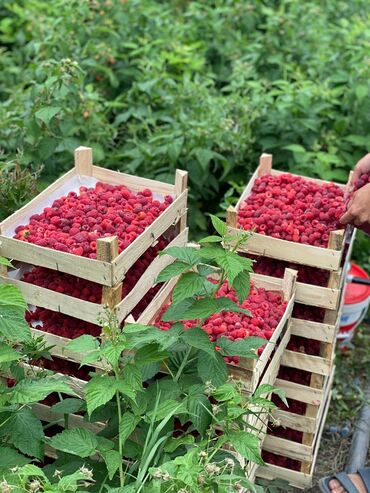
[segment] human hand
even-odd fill
[[[360,188],[360,189],[355,192],[352,199],[349,204],[348,209],[340,219],[341,224],[346,224],[350,223],[362,229],[369,230],[370,220],[370,183]],[[370,164],[370,154],[365,157],[369,157],[369,166]],[[370,172],[370,166],[369,169]]]
[[[366,154],[361,160],[359,160],[355,167],[353,171],[353,175],[351,181],[351,185],[353,188],[356,184],[357,180],[359,180],[362,174],[365,174],[370,173],[370,153]]]

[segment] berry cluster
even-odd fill
[[[325,313],[325,309],[318,307],[312,306],[308,306],[303,304],[295,303],[292,316],[295,318],[305,320],[322,323],[324,319]]]
[[[31,326],[36,329],[63,337],[73,339],[85,334],[89,334],[95,337],[100,336],[101,329],[98,325],[92,324],[64,314],[41,308],[36,308],[36,310],[26,312],[26,320],[29,324]]]
[[[102,285],[86,280],[78,278],[69,274],[58,272],[42,267],[35,267],[30,271],[25,273],[22,280],[29,283],[61,293],[84,300],[95,303],[101,303],[102,297]],[[128,270],[123,283],[122,294],[123,299],[133,288],[157,255],[159,251],[164,249],[168,244],[167,240],[161,237],[155,246],[149,248],[133,266]]]
[[[285,268],[290,268],[295,270],[299,273],[297,278],[299,282],[320,286],[327,286],[329,278],[329,271],[321,269],[278,260],[266,257],[257,257],[250,255],[247,256],[256,260],[253,266],[254,273],[281,278],[284,277]]]
[[[311,373],[304,370],[297,369],[283,366],[279,368],[278,378],[299,384],[309,386],[311,378]]]
[[[280,398],[275,395],[273,395],[271,400],[279,409],[292,413],[300,415],[304,415],[306,411],[307,407],[307,404],[303,402],[293,399],[287,399],[288,405],[287,407],[283,402],[282,402]]]
[[[238,224],[246,230],[255,229],[257,233],[300,243],[323,247],[328,247],[329,232],[343,228],[338,221],[344,212],[343,190],[337,185],[330,183],[320,183],[286,173],[277,176],[265,175],[256,180],[251,193],[241,206],[238,215]]]
[[[277,427],[270,427],[268,430],[268,434],[277,437],[285,439],[294,442],[298,443],[302,443],[303,439],[303,432],[295,430],[281,426]]]
[[[316,356],[320,356],[320,349],[321,345],[320,341],[306,338],[293,335],[290,340],[288,344],[287,349],[293,351],[298,352],[309,355]]]
[[[31,216],[28,225],[21,225],[16,228],[14,238],[41,246],[94,259],[96,258],[96,239],[114,235],[118,236],[119,252],[121,252],[131,244],[168,206],[173,200],[171,196],[164,196],[164,203],[154,199],[152,193],[148,188],[136,193],[131,191],[123,185],[113,185],[97,182],[94,188],[80,187],[79,194],[72,192],[54,201],[51,207],[46,207],[42,213]]]
[[[248,297],[240,306],[250,311],[254,316],[250,317],[241,313],[223,312],[210,316],[201,327],[209,336],[210,341],[214,342],[220,337],[226,337],[232,340],[240,340],[250,336],[257,336],[269,340],[280,321],[285,311],[287,303],[282,300],[280,294],[252,286]],[[229,287],[226,281],[220,288],[215,296],[220,297],[226,297],[231,299],[237,303],[237,299],[235,290]],[[161,321],[161,317],[167,309],[169,305],[165,305],[161,310],[153,323],[162,330],[169,330],[174,323]],[[197,320],[183,322],[186,329],[190,329],[197,325]],[[225,358],[228,363],[239,364],[240,360],[237,356]],[[260,354],[264,348],[260,348]]]
[[[262,453],[262,457],[263,459],[266,463],[282,467],[288,469],[296,471],[300,471],[301,469],[301,462],[298,461],[290,458],[279,455],[269,452],[263,450]]]

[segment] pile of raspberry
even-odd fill
[[[274,465],[288,469],[296,471],[300,471],[301,469],[301,462],[296,460],[269,452],[268,452],[264,450],[262,452],[262,457],[263,459],[266,463]]]
[[[247,230],[255,229],[257,233],[295,242],[322,247],[328,247],[329,232],[344,228],[338,221],[345,211],[345,207],[343,199],[344,192],[340,187],[334,184],[319,183],[286,173],[277,176],[265,175],[257,179],[250,194],[240,207],[238,214],[238,225]]]
[[[266,257],[260,256],[258,257],[249,255],[249,257],[256,260],[253,266],[253,271],[258,274],[282,278],[284,277],[285,269],[289,268],[297,270],[298,274],[297,278],[299,282],[320,286],[327,286],[329,278],[329,271],[326,270],[288,262],[281,261]]]
[[[29,283],[93,303],[101,303],[102,297],[102,285],[64,273],[41,267],[35,267],[30,271],[25,273],[22,280]],[[132,290],[138,281],[156,257],[159,251],[163,250],[168,244],[168,240],[162,237],[154,247],[150,247],[128,271],[123,282],[122,293],[122,299]]]
[[[14,238],[41,246],[90,258],[96,260],[96,239],[114,235],[118,236],[119,252],[127,248],[168,206],[173,200],[171,196],[164,196],[164,203],[154,199],[151,190],[145,189],[137,193],[133,192],[123,185],[113,185],[97,182],[94,188],[80,187],[79,194],[71,192],[54,201],[51,207],[46,207],[42,213],[31,215],[28,225],[21,225],[16,228]]]
[[[229,287],[226,281],[220,288],[215,296],[220,297],[226,297],[231,299],[241,307],[250,311],[253,317],[250,317],[241,313],[223,312],[210,316],[201,327],[209,336],[210,341],[214,342],[220,337],[226,337],[232,340],[240,340],[250,336],[258,336],[269,341],[284,314],[287,304],[282,298],[280,294],[275,292],[267,291],[263,288],[252,287],[249,295],[243,303],[238,303],[237,297],[234,289]],[[167,309],[169,305],[165,305],[161,310],[153,323],[162,330],[170,330],[174,322],[164,322],[160,319]],[[186,329],[190,329],[197,325],[197,320],[183,322]],[[240,358],[235,356],[225,358],[228,363],[239,364]],[[260,347],[259,354],[264,350]]]
[[[358,180],[357,179],[354,185],[354,188],[356,191],[369,183],[370,183],[370,173],[363,173]]]
[[[305,304],[295,303],[294,305],[293,312],[292,316],[298,319],[311,321],[321,323],[323,322],[325,314],[325,309],[319,307],[304,305]]]

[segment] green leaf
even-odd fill
[[[85,458],[93,455],[96,451],[98,443],[94,434],[90,431],[84,428],[76,428],[72,429],[68,429],[54,436],[48,441],[49,445],[56,449],[69,454],[76,455],[82,458]]]
[[[9,447],[4,446],[0,446],[0,470],[4,471],[16,466],[21,466],[27,464],[31,459],[27,458],[19,453],[15,450]]]
[[[215,358],[211,358],[204,353],[205,352],[200,352],[197,359],[197,367],[198,373],[203,382],[211,382],[215,387],[219,387],[225,383],[227,379],[227,367],[222,356],[217,353]]]
[[[262,459],[260,455],[260,442],[256,436],[252,434],[245,431],[233,431],[228,433],[228,443],[239,453],[246,459],[251,461],[259,465],[264,465],[264,461]]]
[[[26,464],[17,471],[17,475],[24,477],[28,477],[32,476],[41,477],[49,484],[50,484],[45,474],[42,469],[37,466],[33,464]]]
[[[189,269],[189,264],[178,260],[167,266],[161,271],[156,280],[157,283],[164,282],[173,278],[183,273]]]
[[[208,277],[208,276],[213,274],[216,272],[217,268],[215,267],[203,264],[199,264],[197,267],[198,273],[203,277]]]
[[[292,151],[294,153],[302,154],[306,153],[306,152],[305,148],[299,145],[295,144],[290,144],[292,145],[284,146],[283,149],[284,149]]]
[[[170,331],[163,331],[156,327],[153,327],[151,331],[144,333],[137,334],[131,342],[132,348],[140,345],[144,345],[152,343],[155,343],[159,345],[161,349],[165,350],[169,347],[178,342],[181,332],[182,334],[183,329],[181,325],[177,324],[172,327]]]
[[[20,359],[22,355],[9,346],[0,342],[0,364],[3,363],[7,362],[16,361]]]
[[[71,351],[79,353],[83,353],[93,351],[99,349],[99,344],[97,340],[93,336],[85,334],[69,342],[65,347]]]
[[[223,238],[220,236],[213,235],[205,237],[200,240],[199,241],[200,244],[207,243],[217,243],[222,242]]]
[[[12,264],[7,258],[0,256],[0,265],[3,265],[11,268],[15,267]]]
[[[119,428],[119,434],[123,444],[130,436],[134,431],[136,427],[140,420],[140,417],[136,416],[130,412],[128,410],[127,412],[123,414],[121,418],[121,422]]]
[[[200,349],[204,351],[214,358],[216,354],[213,344],[210,342],[208,334],[204,330],[199,327],[195,327],[186,331],[182,334],[181,338],[186,344],[195,348]]]
[[[206,172],[208,169],[208,165],[211,160],[215,157],[218,157],[219,155],[211,150],[203,148],[196,148],[194,151],[196,157],[203,170]]]
[[[192,247],[170,247],[159,253],[162,255],[167,254],[191,266],[197,264],[199,260],[196,249]]]
[[[177,415],[186,412],[186,408],[184,403],[181,403],[177,401],[169,399],[166,399],[160,403],[157,407],[148,413],[148,417],[152,419],[156,422],[161,420],[169,416],[173,415]]]
[[[136,366],[132,364],[127,364],[124,368],[124,380],[135,390],[141,390],[142,388],[142,377],[140,369]]]
[[[177,448],[183,445],[192,445],[194,442],[194,437],[191,435],[187,435],[177,438],[170,438],[166,443],[164,449],[165,452],[170,453],[174,452]]]
[[[50,120],[54,117],[61,111],[61,107],[53,106],[48,106],[38,110],[35,114],[36,118],[37,118],[43,122],[47,125],[49,124]]]
[[[217,344],[221,349],[221,353],[225,356],[230,356],[253,357],[257,349],[265,345],[268,341],[262,338],[252,336],[246,338],[239,341],[233,341],[225,337],[221,337],[217,339]]]
[[[232,284],[236,276],[243,271],[243,266],[240,260],[239,255],[233,252],[225,250],[223,255],[218,257],[217,260],[218,265],[224,270],[227,276],[228,281]]]
[[[200,258],[204,260],[217,260],[221,255],[222,257],[224,253],[224,249],[218,246],[209,246],[207,247],[203,247],[197,252]]]
[[[136,395],[136,390],[131,384],[124,380],[118,380],[116,383],[116,389],[121,393],[126,396],[135,401]]]
[[[3,306],[2,307],[0,302],[0,332],[7,340],[15,342],[29,342],[32,340],[32,336],[30,328],[24,318],[24,312],[21,312],[19,308]],[[0,292],[2,287],[0,286]],[[1,291],[0,294],[1,297]]]
[[[218,402],[233,400],[239,400],[240,398],[238,392],[234,386],[228,383],[225,384],[219,387],[213,392],[212,393],[212,397],[214,397]]]
[[[217,313],[221,311],[227,311],[231,312],[242,313],[251,317],[252,317],[252,314],[247,310],[242,308],[233,301],[231,299],[224,297],[220,297],[215,300],[216,302],[216,309],[215,313]]]
[[[164,313],[161,318],[162,321],[173,321],[180,320],[180,318],[184,311],[190,307],[194,304],[195,300],[191,298],[190,298],[177,303],[171,303],[171,304]]]
[[[179,313],[177,319],[180,320],[191,320],[203,318],[206,318],[213,314],[217,312],[217,305],[216,300],[212,299],[202,298],[204,299],[199,299],[194,301],[189,307],[182,310],[182,313]]]
[[[116,382],[114,377],[106,375],[94,375],[92,379],[88,382],[85,387],[86,393],[86,399],[88,414],[91,415],[94,410],[110,401],[115,394],[116,390]]]
[[[9,400],[14,404],[27,404],[43,400],[50,394],[56,392],[64,393],[73,395],[74,393],[71,389],[60,377],[50,376],[36,380],[28,378],[22,380],[12,389],[12,393]]]
[[[111,342],[105,342],[101,349],[101,353],[111,365],[112,367],[116,367],[117,366],[123,351],[126,349],[126,344],[121,342],[116,343],[112,344]]]
[[[226,235],[228,230],[227,228],[227,224],[215,215],[210,215],[212,224],[214,228],[221,237],[222,235],[222,237]]]
[[[6,424],[6,431],[8,435],[8,440],[18,449],[23,453],[30,456],[42,459],[43,455],[43,446],[44,432],[40,421],[29,408],[22,408],[12,414],[10,419]]]
[[[84,401],[80,399],[74,398],[67,398],[55,404],[51,407],[52,412],[63,414],[68,414],[75,413],[81,411],[84,407]]]
[[[248,297],[250,290],[250,276],[248,272],[242,271],[236,276],[231,284],[232,284],[232,286],[235,290],[239,303],[242,303]]]
[[[153,362],[161,361],[165,360],[168,356],[168,352],[163,351],[159,348],[158,344],[149,344],[136,351],[135,356],[135,360],[136,364],[140,366],[146,364]]]
[[[122,458],[119,452],[115,450],[110,450],[102,452],[101,453],[101,454],[106,464],[108,473],[109,480],[112,480],[121,463],[122,463]]]
[[[95,350],[97,351],[92,351],[86,354],[81,360],[80,366],[89,365],[92,363],[94,363],[100,359],[101,358],[101,354],[99,350]]]
[[[124,327],[123,332],[126,334],[134,334],[140,332],[145,332],[153,329],[154,328],[156,327],[152,326],[151,326],[139,324],[133,323],[135,324],[126,324]]]
[[[181,276],[174,289],[172,297],[174,304],[178,303],[183,300],[187,299],[200,294],[203,288],[204,279],[195,272],[187,272]]]
[[[27,304],[20,290],[15,286],[6,284],[2,284],[0,287],[0,308],[2,311],[2,307],[12,307],[19,310],[22,314],[26,310]]]
[[[186,402],[188,412],[190,416],[190,420],[201,435],[204,435],[211,423],[212,419],[211,410],[212,408],[208,398],[203,394],[194,394],[196,395],[189,396]]]

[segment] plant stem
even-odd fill
[[[187,363],[192,350],[192,348],[190,347],[187,352],[180,366],[174,379],[175,382],[179,382],[178,381]]]
[[[121,411],[121,405],[119,393],[120,392],[116,391],[116,396],[118,412],[118,420],[119,428],[118,439],[119,453],[121,457],[120,465],[119,466],[120,486],[122,487],[124,486],[125,478],[122,462],[123,449],[123,445],[120,431],[121,427],[122,414]],[[117,375],[116,373],[116,378],[118,379]]]

